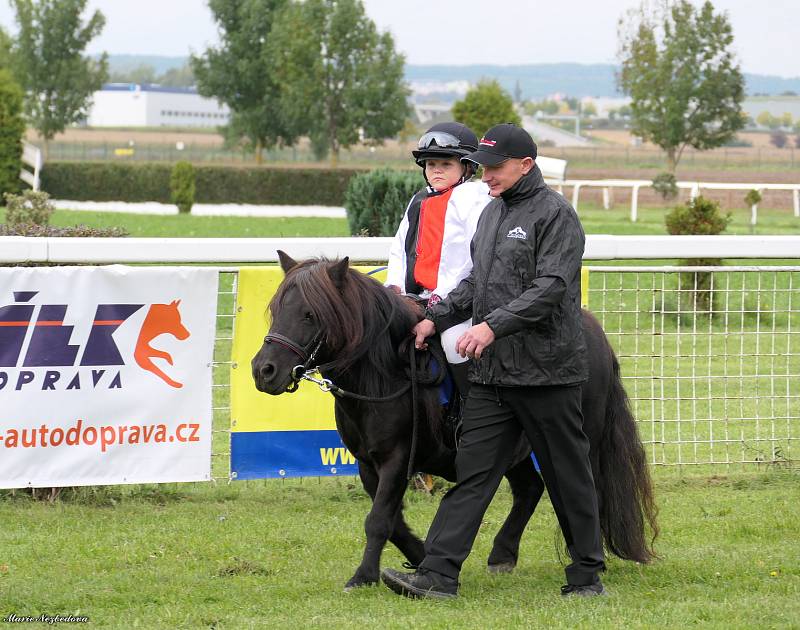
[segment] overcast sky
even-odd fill
[[[363,0],[368,14],[382,30],[388,30],[394,35],[397,47],[411,64],[467,64],[480,63],[510,65],[567,62],[592,63],[616,63],[617,20],[630,8],[638,6],[640,0],[551,0],[547,2],[528,0]],[[91,45],[90,52],[106,51],[112,54],[147,54],[181,56],[200,51],[217,41],[216,28],[205,0],[88,0],[89,9],[100,9],[108,19],[104,31]],[[727,12],[733,26],[736,52],[745,72],[792,77],[800,77],[800,0],[714,0],[714,7]],[[14,17],[7,0],[0,0],[0,24],[8,30],[14,31]]]

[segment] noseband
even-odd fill
[[[300,382],[308,371],[312,371],[316,368],[314,361],[322,345],[323,339],[322,331],[320,330],[307,345],[302,346],[285,336],[278,333],[271,333],[266,335],[264,339],[265,344],[275,343],[292,351],[299,357],[302,363],[295,366],[292,370],[291,374],[292,382],[286,391],[293,394],[298,388]]]

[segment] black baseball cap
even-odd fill
[[[529,133],[522,128],[512,123],[503,123],[490,128],[479,141],[478,150],[463,157],[462,161],[467,160],[486,166],[495,166],[511,158],[537,157],[537,147]]]

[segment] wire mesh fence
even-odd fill
[[[589,306],[600,321],[620,361],[622,376],[651,464],[661,466],[794,465],[800,438],[800,267],[597,267],[590,267]],[[212,475],[217,481],[228,480],[230,449],[230,360],[237,282],[236,270],[221,270],[214,371],[214,430]]]
[[[721,267],[691,268],[603,267],[590,269],[590,307],[599,318],[620,360],[623,380],[652,463],[666,466],[753,464],[787,465],[797,458],[800,423],[800,267]]]

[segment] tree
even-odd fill
[[[479,136],[495,125],[508,122],[520,125],[521,120],[519,115],[514,108],[511,97],[501,87],[496,80],[482,80],[467,92],[463,100],[457,101],[453,106],[452,110],[454,119],[468,126]]]
[[[10,52],[11,50],[11,39],[4,30],[0,26],[0,69],[8,69],[11,64]]]
[[[597,116],[597,108],[593,102],[589,102],[582,104],[581,111],[582,116],[591,117]]]
[[[291,144],[294,140],[279,115],[279,87],[274,77],[274,65],[264,53],[271,35],[272,27],[277,13],[288,0],[209,0],[209,6],[219,27],[220,43],[219,48],[209,48],[200,56],[191,56],[190,62],[200,94],[215,98],[228,105],[231,111],[230,123],[225,130],[228,140],[247,139],[254,147],[257,163],[261,163],[263,149],[282,143]]]
[[[124,71],[112,73],[110,78],[111,82],[120,83],[152,84],[157,82],[155,68],[149,64],[142,64],[138,66]]]
[[[715,15],[711,2],[706,1],[698,11],[688,0],[667,1],[662,4],[663,11],[650,11],[644,6],[629,13],[627,23],[624,18],[619,21],[619,55],[622,68],[617,80],[622,91],[631,97],[631,132],[659,146],[666,152],[668,170],[673,173],[684,149],[688,146],[703,150],[721,146],[745,125],[740,102],[744,100],[744,78],[731,50],[733,39],[731,27],[726,14]]]
[[[361,0],[309,0],[287,5],[276,21],[267,52],[281,86],[281,114],[295,133],[309,136],[318,158],[330,153],[332,164],[337,164],[340,151],[362,140],[379,143],[401,131],[410,112],[407,100],[408,90],[404,82],[404,57],[395,51],[393,39],[389,33],[380,33],[365,13]]]
[[[761,126],[766,127],[770,129],[775,129],[779,128],[781,124],[781,120],[767,111],[762,111],[764,112],[759,113],[755,121]]]
[[[0,67],[0,201],[5,193],[16,193],[19,188],[19,178],[21,167],[22,143],[22,137],[25,131],[25,124],[23,118],[23,96],[22,91],[13,78],[9,70]]]
[[[190,87],[195,85],[196,81],[190,65],[186,64],[179,68],[172,68],[167,71],[157,79],[157,83],[163,86],[172,87]]]
[[[783,130],[777,129],[772,131],[770,135],[770,142],[777,148],[782,148],[787,145],[788,140],[788,136]]]
[[[101,88],[108,75],[107,55],[103,53],[97,60],[83,54],[89,42],[101,32],[105,22],[103,14],[96,10],[84,25],[81,18],[88,0],[12,0],[19,29],[12,51],[15,74],[25,93],[25,111],[32,125],[44,140],[46,155],[48,142],[68,125],[84,120],[87,116],[93,93]]]

